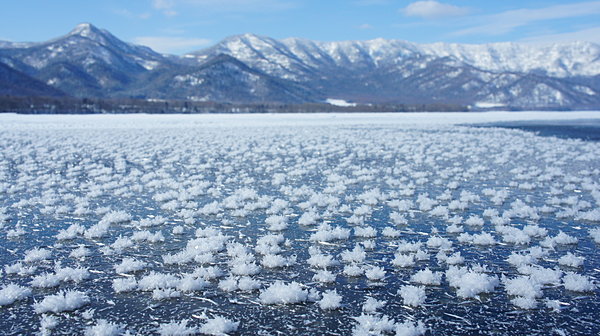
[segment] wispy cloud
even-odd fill
[[[520,40],[521,42],[538,43],[551,43],[562,42],[585,41],[600,44],[600,27],[595,27],[569,32],[550,34],[546,34],[535,36],[531,36]]]
[[[407,16],[420,17],[426,19],[433,19],[449,17],[463,16],[469,14],[470,10],[469,8],[456,6],[431,0],[426,0],[424,1],[417,1],[410,4],[406,7],[400,10],[403,14]]]
[[[114,13],[120,16],[127,17],[125,18],[141,19],[145,20],[151,18],[152,14],[148,12],[139,13],[135,13],[130,11],[126,9],[116,9],[118,10],[114,10]]]
[[[477,17],[475,21],[478,22],[474,26],[454,32],[453,35],[458,36],[481,34],[484,35],[500,35],[508,33],[518,28],[542,21],[579,17],[600,14],[600,1],[591,1],[589,2],[582,2],[564,5],[556,5],[543,8],[533,9],[522,9],[506,11],[501,13]]]
[[[175,5],[175,0],[153,0],[153,7],[158,10],[162,12],[165,15],[170,17],[175,16],[178,14],[174,9]]]
[[[183,7],[194,8],[209,12],[255,12],[274,11],[285,10],[297,7],[296,3],[290,0],[153,0],[153,8],[162,12],[166,15],[171,16],[178,14],[178,8]]]
[[[142,37],[137,37],[133,39],[134,43],[147,46],[158,52],[163,53],[177,54],[192,51],[199,48],[204,47],[211,43],[209,39],[197,38],[171,37],[158,36],[146,36]]]
[[[373,29],[373,26],[367,23],[365,23],[360,25],[359,24],[358,29],[363,30],[368,30]]]

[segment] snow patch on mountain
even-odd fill
[[[375,39],[366,41],[321,42],[298,38],[277,39],[251,34],[232,36],[211,47],[180,57],[159,54],[148,48],[123,42],[105,30],[84,22],[64,36],[45,42],[31,44],[0,42],[0,62],[41,82],[75,97],[129,97],[246,103],[252,102],[321,103],[349,107],[354,104],[442,104],[486,109],[502,107],[521,109],[552,108],[588,109],[600,107],[600,85],[597,79],[600,74],[600,46],[586,42],[547,44],[499,43],[476,45],[443,43],[419,44],[398,40]]]
[[[326,101],[328,104],[336,106],[348,107],[358,105],[355,103],[351,103],[346,101],[342,99],[338,99],[328,98]]]
[[[493,72],[529,72],[536,71],[560,78],[572,76],[592,76],[600,74],[600,46],[589,42],[580,42],[549,44],[542,45],[519,43],[496,43],[476,45],[447,43],[419,44],[398,40],[377,39],[365,41],[320,42],[297,38],[278,40],[251,34],[229,37],[216,46],[196,53],[201,56],[209,52],[227,53],[249,64],[259,66],[263,71],[270,72],[284,71],[300,62],[312,67],[329,62],[337,65],[352,64],[360,64],[378,66],[397,63],[409,57],[417,57],[432,56],[437,58],[450,57],[466,65]]]

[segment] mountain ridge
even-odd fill
[[[300,38],[277,39],[253,34],[232,35],[212,46],[180,56],[160,54],[146,47],[124,42],[106,30],[84,23],[77,26],[67,34],[45,42],[29,43],[0,42],[0,61],[15,70],[49,86],[74,97],[90,97],[156,99],[171,99],[241,103],[318,103],[336,99],[362,104],[398,103],[427,104],[449,103],[483,107],[589,109],[600,107],[600,46],[587,42],[560,43],[534,46],[529,44],[499,43],[476,45],[445,43],[420,44],[399,40],[376,39],[364,41],[321,42]]]
[[[252,34],[242,34],[228,37],[211,47],[193,52],[187,55],[202,55],[208,50],[218,47],[223,51],[228,43],[242,41],[250,39],[258,40],[264,44],[268,41],[290,48],[294,45],[308,45],[329,51],[331,56],[333,51],[354,48],[370,52],[370,57],[400,57],[418,54],[425,56],[444,57],[449,56],[467,64],[484,70],[506,72],[529,72],[536,69],[542,69],[547,70],[548,74],[558,77],[581,76],[593,76],[600,75],[600,45],[590,42],[577,41],[569,42],[537,44],[508,42],[477,44],[446,43],[442,42],[422,44],[401,40],[388,40],[380,38],[368,40],[354,40],[327,42],[315,41],[302,38],[288,38],[279,40],[264,36]],[[569,61],[565,64],[559,64],[558,61]],[[388,50],[387,55],[382,55],[385,50]]]

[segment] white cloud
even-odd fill
[[[373,26],[367,23],[363,24],[362,24],[358,26],[359,29],[364,30],[368,30],[373,29]]]
[[[467,15],[470,11],[467,7],[460,7],[431,0],[426,0],[424,1],[418,1],[410,4],[401,10],[402,13],[407,16],[413,16],[427,19],[431,19],[447,17],[451,17]]]
[[[140,37],[134,38],[134,43],[147,46],[158,52],[175,54],[193,51],[196,49],[206,46],[212,42],[208,39],[196,38],[173,37],[155,36],[146,36],[144,37]]]
[[[600,1],[592,1],[590,2],[582,2],[564,5],[556,5],[543,8],[533,9],[523,9],[513,10],[491,15],[485,15],[477,18],[478,25],[452,33],[458,36],[478,34],[495,35],[500,35],[508,33],[520,27],[541,21],[579,17],[583,16],[600,14]]]
[[[163,10],[172,8],[175,4],[175,1],[173,0],[153,0],[153,7],[156,9]]]
[[[135,19],[140,19],[144,20],[148,19],[152,16],[151,14],[147,12],[139,13],[134,13],[126,9],[116,9],[118,10],[114,10],[114,13],[121,16],[128,18]]]
[[[562,42],[585,41],[600,44],[600,27],[595,27],[593,28],[589,28],[576,31],[561,33],[539,35],[537,36],[531,36],[520,40],[521,42],[540,43],[558,43]]]
[[[177,15],[179,13],[175,10],[174,9],[175,4],[176,6],[175,0],[153,0],[153,7],[158,10],[162,12],[165,16],[172,17]]]

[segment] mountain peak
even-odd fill
[[[245,33],[243,34],[235,35],[225,38],[222,42],[228,43],[229,42],[237,42],[242,41],[248,43],[262,43],[266,41],[277,41],[269,37],[256,34],[249,33]]]
[[[230,37],[235,39],[236,38],[255,39],[261,39],[268,38],[268,37],[257,34],[251,33],[242,33],[244,34],[240,34],[231,36]]]
[[[148,48],[125,43],[106,30],[83,22],[67,34],[53,40],[34,44],[35,48],[19,47],[13,43],[0,43],[0,61],[26,74],[35,73],[35,79],[75,96],[138,97],[160,97],[172,99],[211,99],[217,101],[268,101],[280,99],[284,102],[318,102],[329,98],[362,103],[443,103],[530,108],[544,107],[597,108],[600,104],[600,85],[597,79],[600,74],[600,46],[586,43],[556,44],[541,46],[518,43],[501,43],[478,45],[444,43],[418,44],[400,40],[375,39],[366,41],[325,42],[297,38],[277,39],[255,34],[243,34],[228,37],[215,45],[181,57],[156,54]],[[213,93],[196,97],[205,89]]]
[[[85,37],[90,37],[90,35],[100,32],[98,31],[100,30],[93,25],[89,23],[81,23],[76,26],[68,35],[79,35]]]
[[[113,40],[115,39],[112,36],[108,31],[98,28],[90,23],[83,23],[79,24],[65,36],[70,37],[76,36],[85,38],[96,41],[102,43]]]
[[[99,28],[90,23],[80,23],[72,30],[67,34],[55,40],[56,41],[61,41],[65,39],[69,40],[74,38],[79,40],[81,39],[86,40],[95,44],[104,46],[111,45],[118,48],[123,49],[130,49],[130,46],[113,35],[108,31],[104,29]]]

